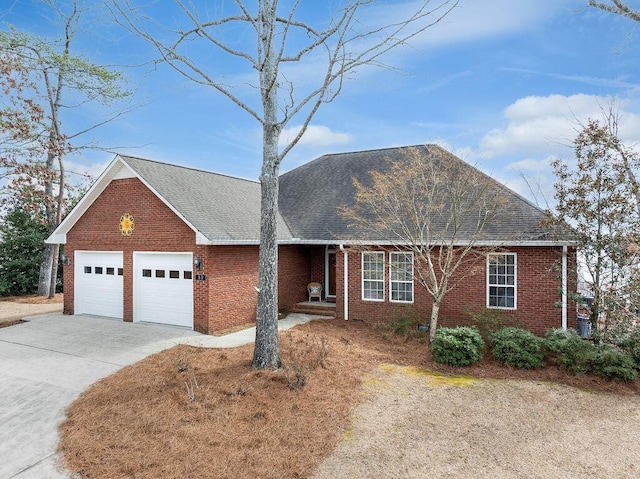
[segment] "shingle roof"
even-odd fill
[[[174,165],[121,155],[121,159],[130,167],[169,204],[212,243],[259,242],[260,216],[261,185],[256,182]],[[278,235],[280,240],[289,240],[292,236],[284,220],[278,214]]]
[[[347,153],[325,155],[282,175],[280,181],[280,212],[286,220],[294,236],[307,241],[336,241],[354,239],[365,241],[376,240],[374,232],[356,231],[338,212],[339,207],[353,203],[355,192],[353,178],[364,184],[370,183],[371,171],[387,172],[391,163],[406,161],[408,149],[413,148],[424,154],[426,159],[446,156],[446,160],[460,162],[460,167],[472,169],[474,174],[490,183],[498,192],[501,204],[507,214],[499,214],[486,225],[482,237],[482,241],[512,241],[527,242],[572,241],[573,235],[569,228],[559,227],[552,228],[547,224],[547,214],[505,186],[491,179],[472,166],[436,145],[420,145],[411,147],[403,147]],[[459,239],[466,240],[463,233]]]

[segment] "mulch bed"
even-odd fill
[[[426,341],[415,337],[389,337],[371,325],[359,321],[319,320],[282,333],[280,341],[284,369],[277,371],[256,371],[251,368],[252,345],[223,350],[200,349],[186,346],[179,346],[149,357],[93,385],[67,410],[67,420],[62,424],[60,450],[63,464],[80,478],[238,478],[307,478],[322,458],[328,455],[349,428],[351,411],[363,400],[362,382],[376,366],[386,363],[420,367],[447,374],[461,374],[483,378],[516,378],[557,382],[592,390],[620,394],[639,394],[639,383],[619,383],[588,376],[573,376],[554,366],[528,371],[505,368],[487,358],[470,367],[455,368],[433,363]],[[306,382],[303,388],[295,389],[289,386]],[[313,372],[305,373],[305,368],[315,366]]]

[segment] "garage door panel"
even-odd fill
[[[123,319],[123,256],[121,252],[75,251],[74,312],[78,314],[87,314],[119,318]]]
[[[134,321],[139,321],[193,327],[193,294],[192,271],[192,253],[148,253],[136,252],[134,256]]]

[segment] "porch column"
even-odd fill
[[[349,300],[348,287],[349,283],[348,278],[348,254],[345,249],[343,244],[339,244],[339,249],[343,252],[344,258],[344,264],[343,268],[344,276],[344,290],[343,294],[344,302],[344,319],[347,320],[349,319],[349,314],[348,310],[349,306]]]
[[[567,289],[568,285],[568,268],[567,263],[568,251],[568,247],[564,244],[562,252],[562,286],[561,284],[562,292],[562,329],[565,330],[567,329],[567,297],[568,293]]]

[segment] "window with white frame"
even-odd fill
[[[494,253],[488,255],[487,266],[487,306],[493,308],[516,309],[517,301],[517,262],[515,253]]]
[[[413,302],[414,285],[413,278],[413,253],[409,252],[390,252],[390,300],[393,302]]]
[[[362,252],[362,300],[384,301],[384,272],[385,256],[384,252]]]

